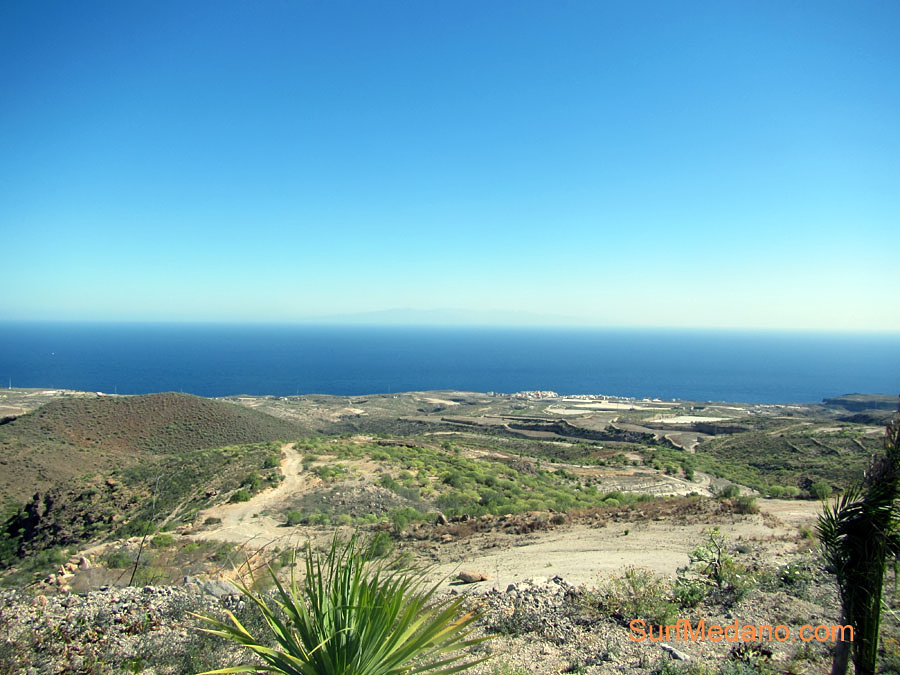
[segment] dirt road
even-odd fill
[[[285,548],[292,545],[302,545],[306,537],[301,539],[296,530],[285,526],[283,519],[273,517],[271,513],[288,501],[291,496],[309,489],[311,482],[316,479],[302,471],[302,457],[292,444],[283,444],[282,449],[283,456],[280,467],[284,479],[278,486],[258,493],[246,502],[222,504],[209,508],[199,514],[199,523],[209,518],[220,518],[222,523],[211,529],[200,531],[191,536],[200,539],[227,541],[242,544],[252,543],[254,548],[275,545]]]
[[[475,545],[446,563],[439,565],[436,571],[441,576],[451,576],[461,569],[471,569],[488,575],[490,580],[479,584],[485,588],[495,587],[504,590],[508,584],[531,578],[560,576],[570,583],[596,584],[598,580],[627,566],[648,568],[661,575],[671,576],[689,561],[689,553],[705,540],[711,524],[668,520],[652,521],[616,522],[600,528],[577,525],[521,537],[513,546],[482,549]],[[790,553],[795,552],[800,541],[799,526],[811,526],[821,508],[820,503],[807,501],[764,500],[759,502],[761,512],[717,525],[729,542],[747,541],[767,562],[779,562]]]

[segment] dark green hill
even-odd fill
[[[58,400],[0,426],[0,491],[8,498],[22,503],[36,492],[73,481],[88,474],[103,474],[154,458],[178,455],[196,450],[275,440],[290,440],[302,435],[303,431],[298,425],[257,411],[225,402],[176,393],[165,393],[140,396],[83,398]]]
[[[814,483],[822,481],[838,490],[862,478],[863,472],[870,465],[872,455],[880,451],[883,445],[882,433],[871,434],[851,427],[842,427],[828,432],[799,428],[781,431],[755,431],[714,438],[701,443],[694,456],[699,468],[741,484],[766,492],[768,485],[793,487],[806,491]]]
[[[240,490],[249,495],[279,481],[280,440],[292,441],[305,433],[300,425],[234,404],[182,394],[169,393],[129,397],[105,397],[56,400],[28,414],[0,425],[0,487],[6,500],[0,524],[0,569],[17,564],[42,550],[58,546],[70,546],[109,536],[129,536],[154,530],[165,523],[191,522],[199,510]]]
[[[898,397],[893,395],[873,394],[847,394],[842,396],[823,399],[824,406],[833,407],[840,407],[852,412],[860,412],[874,410],[885,410],[896,413],[898,405]]]

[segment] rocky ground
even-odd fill
[[[836,623],[838,605],[832,584],[814,555],[808,527],[818,507],[815,503],[762,500],[760,513],[737,513],[729,500],[677,498],[644,502],[635,506],[567,514],[530,513],[411,524],[396,540],[398,555],[434,566],[434,574],[447,579],[442,592],[467,595],[469,605],[484,614],[477,629],[493,639],[476,647],[473,656],[491,656],[472,671],[479,674],[586,672],[591,673],[684,673],[823,672],[832,644],[792,642],[759,644],[634,641],[627,622],[640,614],[721,624],[784,624],[796,630],[803,624]],[[71,558],[54,574],[31,588],[0,594],[0,673],[100,673],[113,672],[188,673],[240,664],[245,655],[221,639],[197,631],[199,622],[191,613],[222,617],[225,609],[233,610],[245,625],[265,634],[259,617],[230,583],[218,579],[225,569],[182,579],[182,584],[127,587],[128,571],[106,569],[104,547]],[[737,595],[715,587],[708,575],[678,570],[690,566],[692,552],[707,541],[713,528],[719,528],[725,551],[748,581]],[[222,522],[211,530],[219,535],[246,526],[264,527],[263,516],[251,519],[245,512],[250,502],[221,509]],[[681,604],[674,603],[676,575],[701,588],[704,599]],[[293,539],[324,542],[330,535],[328,528],[307,528],[292,533]],[[194,532],[183,537],[202,546],[204,533]],[[623,586],[623,574],[630,569],[640,572]],[[232,518],[240,507],[244,517]]]
[[[377,482],[384,467],[367,457],[341,460],[348,473],[341,480],[326,480],[314,470],[336,458],[314,459],[286,443],[282,448],[281,481],[245,500],[225,500],[202,510],[192,521],[145,539],[134,537],[60,552],[54,573],[6,570],[4,581],[19,579],[26,589],[0,592],[0,673],[189,673],[237,665],[248,657],[225,641],[199,631],[198,614],[220,617],[232,610],[253,633],[265,634],[259,615],[229,581],[240,562],[289,564],[291,548],[327,543],[336,531],[350,530],[336,518],[331,526],[288,523],[290,509],[333,511],[348,520],[374,513],[382,522],[361,526],[366,535],[389,540],[403,560],[431,565],[443,593],[466,595],[466,605],[482,613],[477,630],[491,639],[473,648],[472,658],[490,657],[472,670],[477,675],[517,675],[521,673],[632,673],[744,675],[751,673],[827,673],[833,641],[804,642],[796,638],[801,625],[836,625],[839,607],[833,582],[816,554],[813,528],[820,502],[757,498],[754,508],[741,508],[740,499],[706,499],[722,486],[698,470],[693,481],[641,463],[637,453],[611,465],[554,462],[552,466],[600,489],[686,496],[580,509],[445,518],[442,514],[400,525],[385,518],[407,502]],[[343,425],[346,416],[372,416],[377,403],[386,419],[402,413],[410,424],[466,406],[493,425],[497,405],[507,418],[515,402],[483,397],[473,400],[412,396],[356,400],[332,420],[335,402],[260,400],[314,422]],[[633,640],[628,621],[642,616],[654,625],[684,619],[709,625],[783,625],[795,633],[789,641],[715,642]],[[900,621],[885,613],[881,673],[900,672]],[[465,446],[459,451],[467,458],[514,460],[523,471],[540,461],[486,442],[484,448]],[[716,567],[705,560],[713,536],[722,548]],[[29,410],[33,402],[28,397],[7,403]],[[412,442],[380,439],[378,445]],[[896,583],[888,602],[895,605]],[[610,420],[598,417],[599,430]],[[563,448],[572,443],[549,439]],[[361,442],[375,437],[354,435]]]
[[[11,673],[102,673],[111,672],[188,673],[243,663],[246,656],[223,640],[196,630],[200,623],[190,612],[222,617],[224,608],[233,611],[251,631],[262,632],[261,621],[234,588],[224,583],[198,583],[191,579],[182,586],[111,587],[81,595],[37,595],[20,591],[0,593],[0,671]],[[491,656],[472,671],[483,674],[584,672],[601,673],[692,672],[686,669],[705,663],[712,672],[745,673],[760,672],[825,672],[831,644],[795,642],[736,643],[732,642],[635,641],[623,617],[607,611],[609,589],[574,586],[559,576],[521,581],[502,590],[470,584],[453,587],[450,593],[466,593],[469,605],[483,612],[478,631],[494,638],[472,649],[474,657]],[[738,621],[742,624],[782,622],[795,630],[801,623],[835,623],[833,589],[810,567],[803,569],[803,582],[777,588],[763,582],[737,603],[704,602],[679,616],[724,625]]]
[[[676,502],[649,502],[640,510],[586,514],[553,524],[545,517],[464,521],[411,529],[399,542],[399,554],[415,549],[417,559],[437,564],[436,572],[452,581],[442,592],[466,595],[468,606],[483,613],[477,630],[493,639],[473,648],[473,657],[491,656],[472,670],[477,675],[506,675],[520,673],[825,673],[833,642],[702,642],[633,640],[628,621],[638,615],[711,624],[783,624],[795,632],[804,624],[836,624],[838,602],[833,584],[817,558],[812,541],[797,528],[810,519],[810,506],[765,501],[763,514],[733,514],[714,500]],[[77,594],[79,577],[97,573],[98,563],[72,559],[57,575],[63,581],[0,594],[0,673],[188,673],[240,664],[247,656],[221,639],[198,631],[199,622],[191,613],[221,617],[231,609],[250,630],[265,634],[259,616],[229,582],[187,576],[179,585],[126,587],[112,586]],[[720,526],[726,554],[736,564],[738,592],[718,587],[697,563],[691,567],[691,551],[708,539],[711,528]],[[700,597],[676,602],[676,575],[701,590]]]

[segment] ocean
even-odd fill
[[[677,330],[279,325],[30,323],[0,322],[0,386],[59,388],[126,394],[179,391],[205,396],[325,394],[350,395],[445,389],[509,393],[524,390],[552,390],[562,394],[592,393],[643,398],[780,403],[814,402],[845,393],[900,393],[900,335],[829,334]]]

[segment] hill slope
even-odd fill
[[[21,503],[33,494],[89,474],[98,473],[105,474],[115,469],[127,467],[144,460],[209,448],[295,438],[304,432],[298,425],[257,411],[227,403],[184,394],[166,393],[141,396],[64,399],[58,400],[0,426],[0,491],[9,498]]]

